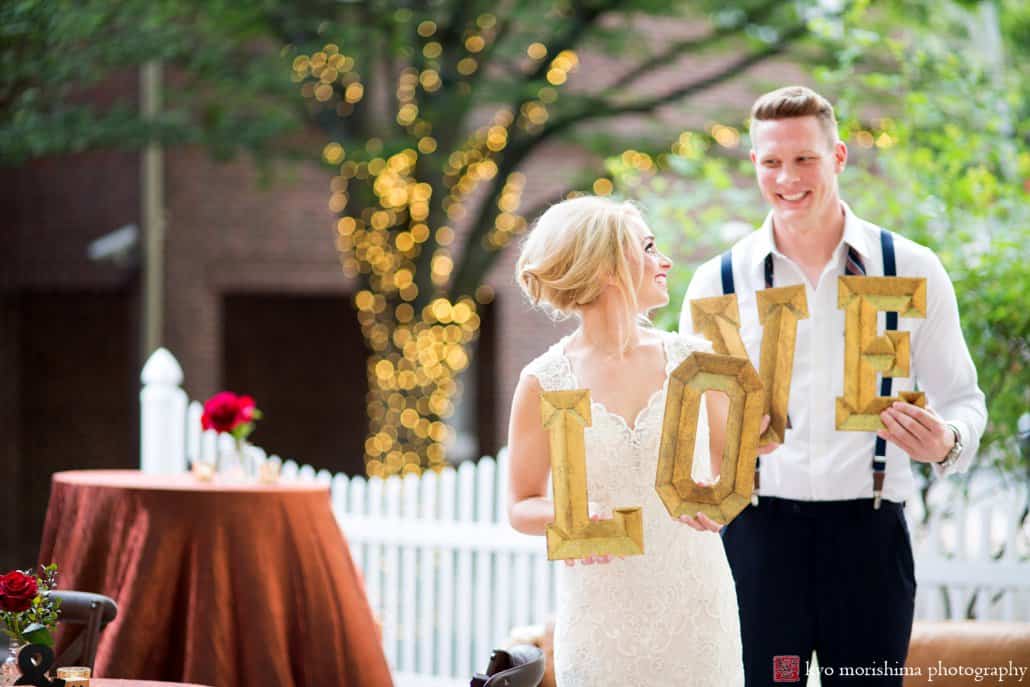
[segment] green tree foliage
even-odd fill
[[[271,24],[260,3],[192,2],[181,0],[16,0],[0,4],[0,164],[16,165],[35,158],[73,153],[99,148],[137,148],[152,140],[170,144],[203,144],[218,158],[226,158],[240,150],[252,151],[261,160],[271,153],[286,155],[291,150],[278,139],[303,124],[303,113],[294,101],[281,53],[266,37]],[[157,59],[174,69],[159,116],[143,118],[136,99],[110,96],[110,83],[138,80],[138,66]]]

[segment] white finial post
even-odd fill
[[[141,424],[140,467],[143,472],[149,474],[176,474],[186,471],[185,444],[187,395],[181,388],[183,377],[182,369],[172,354],[166,348],[159,348],[150,356],[141,373],[142,389],[140,394]]]

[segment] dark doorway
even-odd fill
[[[224,297],[224,389],[253,396],[264,415],[252,437],[255,444],[274,454],[336,473],[364,474],[363,446],[368,426],[366,412],[367,379],[365,371],[366,349],[350,297],[337,295],[235,294]]]
[[[498,451],[503,445],[505,438],[501,436],[501,429],[496,417],[497,407],[497,326],[496,309],[492,303],[478,306],[481,322],[478,340],[475,345],[474,356],[472,362],[475,372],[476,417],[475,426],[478,443],[478,456],[496,456]]]
[[[139,370],[135,331],[134,301],[127,291],[96,293],[23,293],[17,297],[17,310],[20,314],[18,356],[20,369],[18,399],[19,429],[17,479],[20,486],[13,503],[20,520],[20,535],[14,556],[22,567],[35,563],[50,491],[50,477],[57,470],[99,468],[138,468]]]

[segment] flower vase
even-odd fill
[[[21,672],[18,666],[17,658],[19,653],[24,646],[24,644],[16,640],[10,639],[6,658],[0,668],[0,687],[11,687],[21,676]]]
[[[238,484],[248,482],[249,474],[246,449],[247,443],[244,439],[234,440],[231,450],[219,453],[216,470],[218,481],[231,484]]]

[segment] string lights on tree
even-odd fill
[[[492,301],[495,294],[486,284],[458,297],[447,292],[455,268],[451,250],[461,223],[467,220],[470,197],[499,173],[498,161],[509,144],[513,124],[529,131],[547,122],[546,104],[557,100],[557,89],[579,62],[573,50],[562,50],[551,62],[536,97],[521,102],[517,118],[510,108],[499,108],[488,122],[444,150],[435,135],[432,117],[424,110],[449,79],[467,82],[474,78],[496,35],[497,19],[484,13],[459,41],[464,54],[448,55],[434,20],[420,21],[415,29],[422,42],[415,60],[399,69],[394,96],[394,150],[388,152],[378,137],[349,152],[338,140],[324,145],[322,159],[339,170],[330,183],[329,209],[338,215],[336,243],[343,272],[363,285],[353,298],[362,333],[371,353],[367,360],[369,432],[364,444],[367,474],[383,476],[444,467],[451,429],[447,426],[460,390],[459,377],[470,364],[469,349],[481,327],[480,307]],[[331,43],[312,53],[293,58],[293,80],[312,107],[330,109],[344,119],[355,115],[367,92],[356,59]],[[505,176],[492,228],[481,241],[489,251],[500,251],[527,228],[527,221],[518,211],[526,181],[524,174],[514,171]],[[548,50],[539,42],[526,49],[530,60],[543,59]]]

